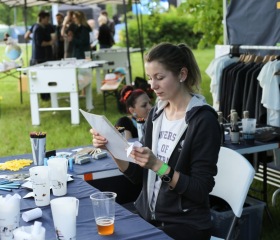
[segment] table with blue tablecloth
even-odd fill
[[[67,191],[67,196],[75,197],[79,199],[79,211],[77,219],[77,240],[98,239],[154,239],[171,239],[165,233],[143,220],[140,216],[129,211],[117,203],[116,204],[115,231],[113,235],[109,236],[102,236],[98,235],[93,213],[92,206],[89,196],[93,193],[99,191],[99,190],[90,185],[75,173],[75,167],[72,173],[74,181],[68,182]],[[42,217],[35,220],[42,222],[44,227],[46,228],[46,240],[54,240],[56,239],[50,206],[41,207],[43,213]],[[36,208],[35,202],[33,198],[21,199],[21,213]],[[24,155],[12,156],[0,158],[0,162],[4,162],[8,160],[32,157],[29,153]],[[23,188],[13,190],[12,194],[17,193],[22,197],[26,195],[30,190]],[[92,169],[100,169],[101,160],[97,165],[93,162],[89,163]],[[35,221],[31,221],[27,223],[20,219],[20,226],[33,225]],[[27,167],[15,173],[27,173],[29,168],[35,165],[32,164],[30,167]],[[13,174],[16,172],[6,171],[0,171],[0,175]],[[84,166],[74,166],[77,167],[77,171],[81,173]],[[6,195],[8,192],[0,190],[0,195]],[[106,159],[104,159],[103,166],[109,166]],[[51,193],[51,199],[56,198]]]

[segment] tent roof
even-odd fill
[[[0,4],[1,3],[5,4],[11,7],[20,6],[25,6],[29,7],[43,5],[59,4],[78,5],[84,5],[103,4],[123,4],[125,1],[126,5],[128,2],[141,2],[138,0],[0,0]]]

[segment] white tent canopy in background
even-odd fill
[[[84,5],[103,4],[120,4],[132,2],[139,2],[139,0],[0,0],[0,3],[3,3],[11,7],[20,6],[32,7],[33,6],[40,6],[44,5],[59,4],[78,5]]]

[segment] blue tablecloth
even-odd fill
[[[89,195],[99,190],[90,185],[81,178],[76,176],[79,174],[83,174],[87,172],[98,171],[107,168],[115,169],[113,160],[109,158],[105,159],[93,161],[91,163],[80,166],[75,165],[73,175],[74,181],[68,183],[66,196],[72,196],[78,198],[80,202],[79,207],[79,211],[77,219],[77,240],[84,240],[113,239],[120,240],[129,239],[146,239],[157,240],[172,239],[163,232],[147,222],[137,215],[132,213],[116,203],[115,231],[113,235],[109,236],[102,236],[98,235],[96,225],[94,219],[93,212]],[[50,206],[41,207],[44,216],[35,220],[42,222],[44,227],[46,228],[46,240],[54,240],[56,239]],[[37,207],[33,198],[21,199],[21,213]],[[24,155],[12,156],[0,158],[0,163],[9,160],[23,158],[28,158],[32,159],[32,154],[26,154]],[[26,195],[29,191],[29,190],[23,188],[14,190],[12,194],[17,192],[22,197]],[[20,226],[33,225],[35,221],[31,221],[27,223],[20,219]],[[34,166],[33,164],[18,172],[21,173],[26,173],[30,167]],[[14,174],[14,172],[8,171],[0,171],[0,175],[7,174]],[[0,190],[0,195],[6,195],[8,192]],[[55,198],[51,193],[51,199]]]

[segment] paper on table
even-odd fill
[[[130,146],[126,139],[121,135],[118,131],[110,122],[105,116],[101,115],[92,114],[84,111],[80,109],[81,112],[85,118],[91,126],[91,127],[97,131],[109,141],[106,145],[107,148],[116,159],[124,160],[125,161],[134,162],[133,158],[127,156],[126,151],[129,147]]]
[[[34,209],[27,211],[23,212],[22,215],[22,219],[26,222],[28,222],[35,219],[42,217],[42,210],[39,208],[34,208]]]

